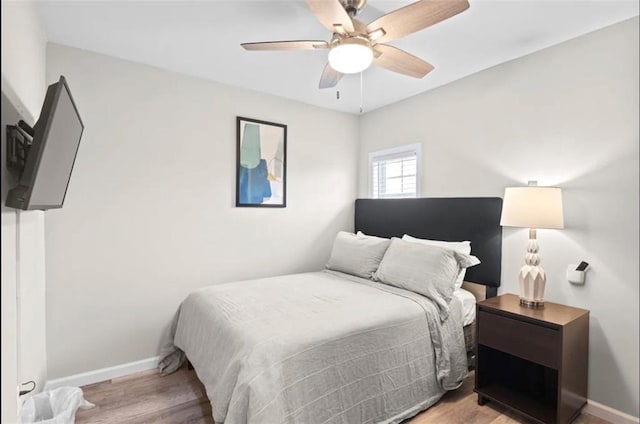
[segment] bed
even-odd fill
[[[467,357],[467,361],[469,369],[475,369],[475,354],[476,336],[475,332],[476,304],[477,300],[483,300],[487,296],[483,293],[474,294],[477,290],[473,292],[469,291],[469,283],[464,283],[463,287],[454,291],[454,295],[462,305],[462,322],[465,345],[465,349]]]
[[[468,268],[463,288],[479,300],[497,296],[497,290],[500,285],[502,252],[502,228],[499,223],[502,205],[502,198],[429,198],[407,199],[356,199],[355,220],[355,230],[383,237],[401,237],[406,233],[420,238],[450,241],[470,240],[473,254],[481,259],[480,265]],[[464,331],[468,362],[472,368],[475,364],[475,321],[467,319]],[[460,300],[466,299],[467,305],[471,299],[467,293],[457,293]],[[475,318],[475,305],[467,313]]]
[[[431,406],[447,391],[458,387],[467,375],[468,362],[463,329],[464,303],[456,296],[452,297],[445,316],[436,303],[415,292],[342,272],[326,270],[315,272],[209,286],[190,294],[181,305],[161,354],[160,368],[165,372],[174,371],[187,357],[207,391],[216,423],[397,423]],[[501,231],[499,224],[501,200],[494,198],[444,199],[400,199],[386,200],[358,199],[355,206],[355,229],[374,236],[390,238],[410,234],[416,237],[440,240],[471,240],[474,255],[483,262],[468,270],[466,280],[486,286],[486,297],[494,296],[500,280]]]

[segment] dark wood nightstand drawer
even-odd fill
[[[479,325],[477,339],[478,343],[557,370],[560,364],[559,349],[561,338],[560,332],[554,329],[480,310],[478,318]]]

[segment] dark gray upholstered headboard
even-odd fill
[[[361,231],[366,234],[384,237],[401,237],[405,234],[420,238],[449,241],[471,241],[472,253],[481,260],[481,264],[467,270],[465,281],[486,285],[486,298],[497,296],[497,289],[500,285],[502,232],[500,221],[502,198],[412,198],[410,199],[357,199],[355,207],[355,231]]]

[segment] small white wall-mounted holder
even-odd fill
[[[583,266],[576,264],[570,264],[567,269],[566,273],[566,277],[569,282],[573,284],[577,284],[580,285],[585,283],[585,273],[589,266],[589,265],[583,262]]]

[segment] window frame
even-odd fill
[[[406,145],[391,148],[374,151],[368,153],[368,194],[369,198],[385,199],[386,198],[417,198],[421,196],[422,180],[422,162],[421,143],[416,143],[412,144]],[[385,156],[400,155],[404,153],[416,155],[416,189],[415,196],[404,196],[382,197],[373,197],[373,184],[372,167],[375,160]]]

